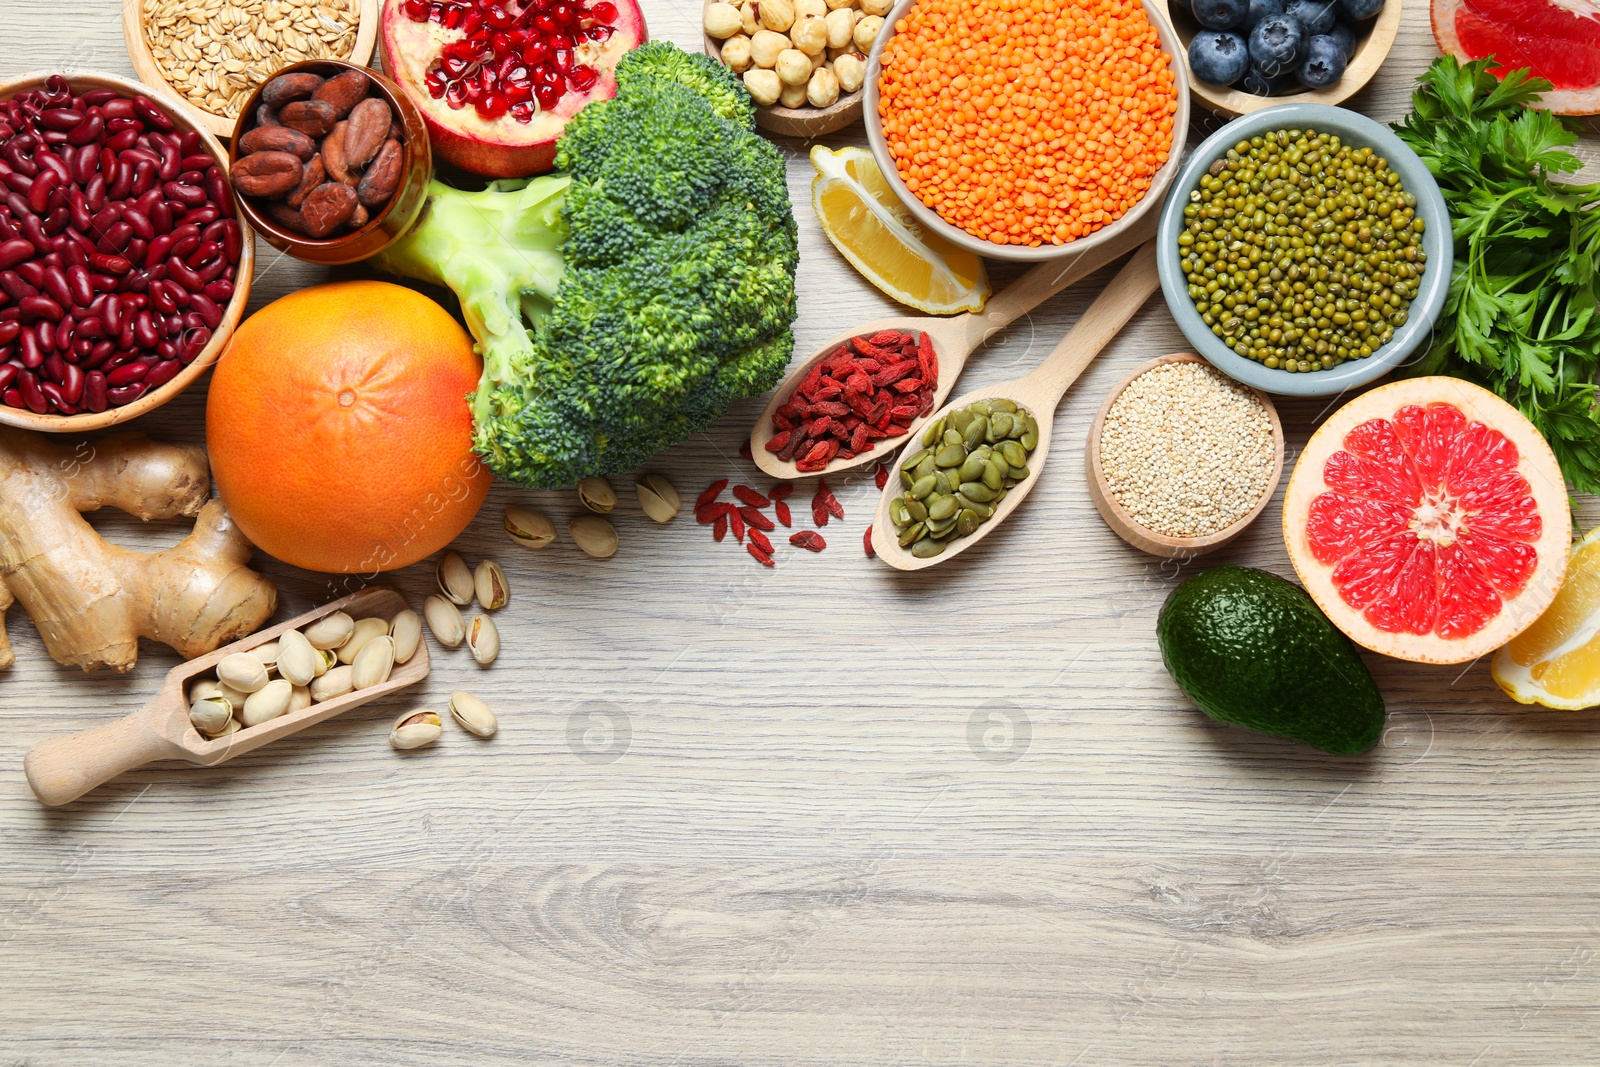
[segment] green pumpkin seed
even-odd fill
[[[914,469],[923,459],[933,454],[929,448],[922,448],[909,457],[899,465],[902,471]]]
[[[969,410],[986,418],[992,412],[991,403],[986,400],[981,400],[969,405]]]
[[[912,471],[904,470],[900,470],[899,476],[902,487],[909,489],[915,483],[915,476]]]
[[[958,514],[956,523],[957,535],[962,536],[970,535],[977,527],[982,522],[978,514],[969,508],[963,508]]]
[[[914,478],[920,478],[934,474],[937,469],[933,454],[930,454],[921,461],[913,472]]]
[[[920,443],[926,448],[931,448],[940,441],[945,429],[945,419],[941,418],[928,425],[923,432]]]
[[[959,442],[949,444],[939,450],[935,457],[935,464],[940,468],[960,467],[967,458],[967,451]]]
[[[1018,410],[1015,402],[1005,398],[999,398],[989,401],[991,412],[997,412],[1014,413]]]
[[[995,510],[991,505],[973,500],[964,494],[957,493],[956,498],[959,505],[963,508],[974,512],[981,521],[992,516]]]
[[[953,515],[943,520],[930,520],[924,525],[928,536],[939,536],[953,532],[956,521],[955,516]]]
[[[958,445],[963,444],[964,438],[961,432],[952,428],[945,430],[942,439],[943,445]]]
[[[972,500],[980,502],[989,502],[995,500],[997,491],[980,482],[964,482],[959,487],[959,492]]]
[[[948,416],[949,424],[958,431],[964,434],[974,417],[972,412],[966,409],[957,409]]]
[[[908,514],[913,521],[921,522],[927,519],[928,515],[928,509],[925,503],[921,500],[910,500],[906,502],[906,507]]]
[[[922,537],[925,531],[924,525],[920,522],[912,525],[899,533],[898,544],[902,547],[907,547]]]
[[[897,496],[890,501],[889,508],[889,513],[891,520],[897,528],[906,526],[911,522],[906,502],[903,498]]]
[[[1011,469],[1011,473],[1012,485],[1027,479],[1031,473],[1026,466],[1021,467],[1015,467]]]
[[[1039,437],[1039,430],[1037,422],[1032,416],[1024,416],[1024,431],[1019,437],[1019,442],[1024,449],[1031,452],[1038,445]]]
[[[1009,440],[1001,443],[998,450],[1010,467],[1025,467],[1027,460],[1027,450],[1017,441]]]
[[[988,464],[977,451],[968,456],[965,462],[961,465],[959,473],[961,481],[976,480],[981,477]]]
[[[964,432],[963,437],[964,444],[969,450],[975,448],[986,439],[989,428],[988,418],[981,416],[973,419]]]
[[[957,503],[953,496],[939,494],[930,498],[928,505],[928,517],[931,522],[941,522],[953,516],[957,510]]]
[[[934,476],[929,475],[918,478],[910,490],[911,496],[915,499],[922,500],[935,490],[937,481]]]
[[[999,441],[1013,436],[1012,429],[1015,420],[1010,414],[1002,412],[993,416],[990,421],[991,431],[991,442]]]
[[[945,542],[937,540],[922,540],[914,544],[911,550],[912,555],[917,558],[930,558],[941,554],[945,548]]]
[[[998,490],[1003,488],[1009,468],[1003,459],[996,457],[981,471],[981,480],[985,486],[993,490]]]

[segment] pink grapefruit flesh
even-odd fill
[[[1583,115],[1600,113],[1600,3],[1595,0],[1432,0],[1431,13],[1433,31],[1440,50],[1465,61],[1493,56],[1498,61],[1493,73],[1502,76],[1510,69],[1530,68],[1534,75],[1549,80],[1555,88],[1543,98],[1542,105],[1561,114]]]
[[[1402,659],[1437,663],[1463,662],[1494,650],[1533,622],[1552,600],[1566,571],[1571,533],[1566,491],[1554,454],[1532,425],[1510,405],[1483,389],[1457,379],[1438,377],[1403,381],[1373,390],[1340,409],[1316,432],[1297,463],[1285,499],[1284,528],[1291,559],[1305,587],[1336,626],[1366,648]]]

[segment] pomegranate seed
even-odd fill
[[[427,20],[429,11],[429,4],[424,0],[405,0],[404,11],[408,18],[416,22],[422,22]]]
[[[559,90],[546,84],[541,84],[535,88],[535,96],[541,109],[551,109],[559,102],[561,94]]]
[[[557,33],[559,28],[554,18],[549,15],[540,15],[535,18],[533,28],[540,34],[548,37]]]
[[[548,60],[550,51],[549,47],[544,40],[536,38],[529,41],[523,48],[521,54],[524,61],[530,68],[536,68]]]
[[[539,112],[537,107],[532,101],[522,101],[512,104],[510,111],[514,118],[521,122],[528,123]]]
[[[589,14],[595,19],[603,23],[610,24],[615,22],[618,16],[618,10],[615,5],[607,0],[601,0],[601,2],[592,5],[589,9]]]
[[[597,73],[591,68],[584,66],[577,66],[568,76],[567,81],[572,90],[576,92],[586,92],[593,87],[598,78]]]
[[[553,55],[553,62],[556,69],[564,73],[570,72],[573,67],[573,52],[566,48],[557,48]]]
[[[509,109],[509,102],[504,95],[497,93],[487,94],[474,105],[479,116],[487,120],[494,120],[505,114]]]
[[[552,8],[551,18],[562,26],[571,26],[576,24],[578,17],[577,11],[569,4],[561,3]]]
[[[584,31],[590,40],[603,43],[614,33],[613,28],[606,25],[597,25],[588,28]]]

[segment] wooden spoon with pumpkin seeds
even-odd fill
[[[965,536],[953,531],[943,538],[944,549],[933,555],[914,554],[912,540],[903,547],[890,508],[907,490],[900,476],[909,460],[925,449],[923,434],[915,432],[898,459],[890,483],[886,486],[873,522],[871,543],[876,556],[895,569],[910,571],[926,568],[964,552],[993,531],[1015,510],[1037,482],[1049,451],[1054,411],[1068,390],[1092,361],[1158,288],[1155,247],[1152,241],[1134,255],[1039,366],[1023,377],[970,392],[931,415],[924,426],[929,429],[956,412],[980,401],[1011,401],[1020,417],[1033,417],[1037,442],[1026,456],[1025,474],[1013,486],[1000,492],[991,514]]]

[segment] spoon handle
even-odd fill
[[[1152,212],[1139,220],[1119,239],[1095,246],[1081,253],[1045,262],[1027,272],[998,294],[990,298],[982,311],[967,316],[969,351],[1051,297],[1095,272],[1155,236],[1158,212]]]
[[[156,760],[175,757],[174,747],[158,734],[153,725],[151,706],[142,709],[113,722],[68,735],[49,738],[34,746],[25,756],[24,767],[29,785],[42,803],[51,806],[66,804],[128,770]]]
[[[1070,331],[1056,346],[1045,360],[1022,380],[1028,390],[1047,398],[1052,409],[1089,364],[1143,305],[1159,285],[1154,241],[1141,248],[1097,297]]]

